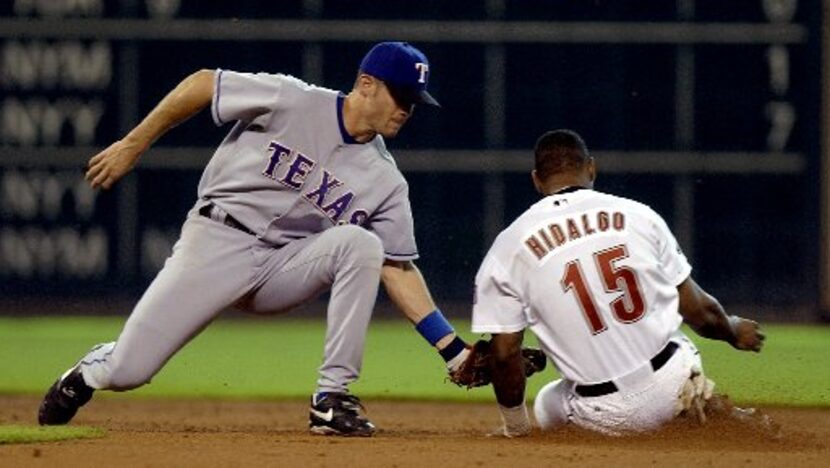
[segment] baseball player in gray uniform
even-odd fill
[[[363,59],[353,88],[348,95],[312,85],[288,75],[201,70],[186,78],[130,133],[90,159],[86,178],[93,187],[107,189],[131,170],[152,143],[169,129],[209,106],[216,125],[234,124],[208,164],[198,187],[198,200],[188,214],[172,254],[135,307],[116,342],[97,345],[52,385],[39,408],[40,425],[67,424],[95,390],[129,390],[147,383],[175,353],[230,305],[252,313],[271,314],[287,311],[330,289],[324,355],[316,391],[311,397],[310,428],[312,433],[370,437],[376,428],[362,413],[360,401],[346,387],[359,377],[367,329],[381,279],[390,297],[428,342],[437,348],[452,372],[470,352],[434,304],[424,280],[412,261],[418,257],[406,182],[384,144],[384,138],[394,137],[411,116],[416,104],[439,105],[427,91],[429,64],[423,53],[405,42],[386,42],[375,45]]]

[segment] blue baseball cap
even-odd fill
[[[410,103],[423,103],[441,107],[440,104],[426,91],[429,75],[429,63],[425,55],[415,47],[405,42],[384,42],[376,44],[366,55],[360,65],[360,70],[385,82],[395,98]]]

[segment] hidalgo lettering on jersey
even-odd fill
[[[353,203],[355,197],[354,193],[344,187],[342,182],[326,169],[321,167],[319,181],[311,189],[301,193],[302,197],[318,209],[335,224],[342,224],[347,223],[361,225],[368,217],[368,212],[361,209],[354,210],[346,221],[344,215]],[[298,191],[302,189],[308,176],[317,164],[314,160],[275,141],[271,141],[268,148],[271,154],[262,174],[267,177],[285,186]]]
[[[525,246],[538,260],[542,260],[549,252],[580,240],[599,234],[624,231],[626,222],[625,215],[620,212],[610,212],[599,210],[600,211],[589,212],[577,217],[569,217],[540,227],[526,237],[524,241]]]

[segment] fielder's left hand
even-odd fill
[[[140,156],[146,148],[141,146],[126,139],[122,139],[114,143],[90,159],[85,178],[93,188],[100,188],[108,189],[117,181],[129,172],[136,164]]]

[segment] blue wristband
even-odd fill
[[[421,320],[415,327],[418,332],[433,346],[444,337],[454,332],[453,328],[445,318],[439,309],[436,309]]]

